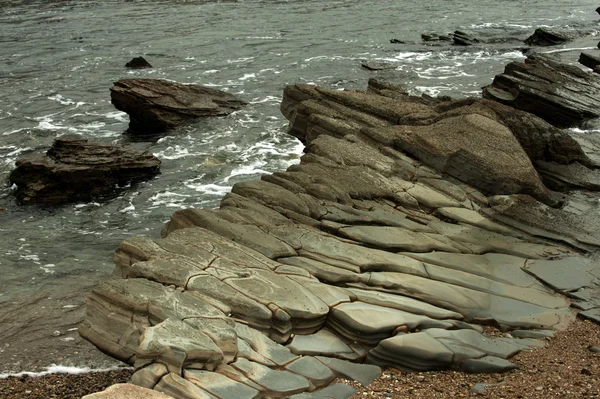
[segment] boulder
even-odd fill
[[[390,39],[390,43],[395,44],[404,44],[407,42],[397,39]]]
[[[131,69],[137,69],[152,68],[152,65],[144,58],[140,56],[141,57],[135,57],[124,66]]]
[[[96,393],[84,396],[83,399],[159,399],[172,399],[171,397],[151,389],[141,387],[131,384],[115,384],[103,391]]]
[[[499,102],[536,115],[558,127],[569,127],[578,126],[586,120],[600,117],[600,78],[595,74],[591,74],[576,66],[564,64],[540,54],[532,54],[523,62],[512,62],[507,65],[503,73],[496,76],[492,84],[483,88],[483,96]]]
[[[583,65],[594,70],[595,72],[595,68],[600,65],[600,56],[588,53],[581,53],[578,62]]]
[[[163,132],[200,117],[219,116],[224,116],[242,108],[246,103],[227,93],[218,90],[197,85],[190,85],[156,79],[122,79],[114,83],[111,89],[111,102],[117,109],[130,114],[129,132],[142,134]]]
[[[90,141],[81,138],[69,137],[62,137],[56,139],[45,156],[28,156],[17,160],[15,170],[9,175],[9,181],[17,186],[15,194],[18,201],[22,204],[36,203],[54,205],[78,201],[89,201],[93,199],[112,195],[120,188],[133,183],[152,178],[159,172],[160,160],[150,153],[132,148]]]
[[[533,34],[523,41],[530,46],[551,46],[565,43],[573,39],[568,35],[552,30],[548,28],[543,27],[541,28],[537,28]]]

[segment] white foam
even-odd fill
[[[104,372],[125,369],[129,370],[133,368],[127,367],[119,367],[117,366],[108,368],[98,369],[94,369],[86,367],[81,367],[65,366],[53,364],[48,367],[45,367],[45,371],[39,372],[30,372],[26,371],[17,373],[6,373],[0,374],[0,378],[16,377],[27,376],[34,377],[38,377],[50,374],[82,374],[96,372]]]

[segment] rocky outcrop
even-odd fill
[[[112,195],[122,187],[151,178],[159,172],[160,160],[148,152],[126,147],[90,141],[73,137],[62,137],[56,139],[45,156],[28,156],[17,160],[15,170],[9,175],[9,181],[17,186],[15,194],[18,201],[22,204],[37,203],[51,205],[57,205],[69,202],[86,201]]]
[[[510,106],[536,115],[558,127],[568,127],[577,126],[589,119],[600,117],[600,109],[597,105],[600,101],[600,79],[597,75],[586,72],[576,66],[560,63],[546,56],[538,54],[532,54],[523,62],[512,62],[507,65],[503,73],[495,77],[493,83],[483,89],[483,96]]]
[[[559,32],[552,30],[548,28],[543,27],[541,28],[537,28],[533,34],[523,41],[530,46],[550,46],[562,44],[572,40],[571,36],[564,33]]]
[[[145,58],[140,56],[141,57],[135,57],[127,63],[126,63],[125,67],[132,69],[137,69],[152,68],[152,66]]]
[[[157,79],[121,79],[115,83],[111,90],[111,102],[117,109],[127,113],[130,117],[129,130],[134,133],[141,134],[162,132],[201,117],[218,116],[224,116],[242,108],[246,103],[227,93],[214,89],[197,85],[189,85]]]
[[[290,122],[289,132],[307,145],[299,164],[255,181],[237,183],[216,210],[188,209],[174,213],[160,238],[131,237],[116,250],[114,276],[94,289],[87,300],[87,317],[79,333],[108,354],[136,366],[132,382],[177,398],[350,397],[354,390],[341,384],[329,385],[338,376],[367,384],[380,373],[379,365],[390,365],[406,370],[458,369],[473,372],[502,372],[517,367],[508,360],[521,350],[543,346],[543,338],[567,326],[573,319],[571,299],[586,277],[600,275],[600,264],[581,254],[600,248],[596,234],[600,221],[594,218],[600,195],[593,191],[595,164],[569,135],[536,117],[490,100],[474,99],[441,101],[407,95],[398,85],[372,80],[367,91],[340,91],[306,85],[287,86],[280,109]],[[557,207],[557,195],[545,187],[542,174],[571,182],[573,164],[589,171],[576,194],[567,193],[562,209]],[[562,283],[553,273],[574,264],[582,274]],[[493,325],[504,331],[516,331],[514,337],[489,337],[480,325]],[[579,300],[583,308],[596,309],[596,302]]]

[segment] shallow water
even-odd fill
[[[283,87],[295,81],[342,88],[364,88],[369,77],[380,76],[401,82],[416,93],[460,95],[477,94],[510,60],[522,59],[522,40],[540,25],[582,31],[589,36],[570,47],[595,48],[599,17],[594,11],[598,3],[590,0],[568,1],[533,0],[433,1],[425,3],[401,0],[287,1],[260,0],[232,1],[137,1],[0,1],[0,179],[5,182],[18,156],[45,151],[57,135],[74,134],[109,142],[128,143],[150,150],[163,161],[160,175],[104,203],[75,204],[58,208],[20,207],[14,201],[11,188],[4,185],[0,191],[0,275],[0,371],[36,370],[53,362],[102,367],[107,361],[78,338],[75,328],[83,316],[84,295],[101,279],[112,271],[112,254],[120,241],[135,233],[158,237],[161,227],[175,210],[188,207],[214,207],[235,182],[256,178],[261,174],[281,170],[298,161],[303,146],[285,134],[286,122],[278,110]],[[110,104],[109,87],[119,77],[155,77],[206,85],[230,92],[251,103],[248,107],[227,117],[206,119],[174,131],[154,142],[144,142],[124,134],[129,119]],[[448,33],[457,28],[481,37],[501,39],[496,44],[464,48],[421,44],[420,32]],[[122,66],[133,57],[143,55],[155,68],[130,72]],[[359,68],[363,60],[393,63],[395,70],[374,73]],[[391,38],[403,39],[408,44],[389,44]]]

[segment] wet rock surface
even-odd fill
[[[27,156],[16,161],[16,169],[9,175],[9,181],[17,186],[15,196],[20,203],[29,205],[33,203],[55,205],[79,201],[87,201],[111,195],[121,187],[152,178],[159,172],[160,160],[150,153],[133,148],[90,141],[75,137],[62,137],[56,139],[45,156]]]
[[[582,307],[600,314],[593,297],[600,264],[588,256],[600,247],[596,232],[599,196],[595,182],[596,165],[576,139],[539,118],[486,99],[442,100],[406,96],[398,86],[372,81],[368,91],[338,91],[304,84],[286,87],[280,110],[290,121],[289,132],[307,145],[300,164],[254,181],[237,183],[222,201],[219,210],[189,209],[176,212],[163,230],[163,238],[133,237],[123,242],[115,254],[115,276],[96,287],[87,299],[87,317],[79,333],[105,352],[135,366],[134,382],[178,398],[349,397],[354,390],[330,384],[334,377],[353,379],[367,385],[380,374],[379,366],[390,366],[409,371],[455,369],[475,373],[505,372],[516,367],[509,359],[521,351],[539,348],[553,331],[565,329],[574,319],[572,300],[577,294]],[[561,194],[549,190],[538,168],[550,174],[548,165],[567,182],[576,162],[590,174],[576,183],[577,193],[566,183]],[[519,333],[503,337],[487,335],[481,324]],[[578,272],[563,279],[564,269],[573,266]]]
[[[119,110],[128,113],[130,118],[129,131],[136,134],[159,133],[201,117],[218,116],[224,116],[242,108],[246,103],[230,94],[214,89],[197,85],[189,85],[158,79],[143,79],[122,79],[116,82],[111,89],[111,102]]]

